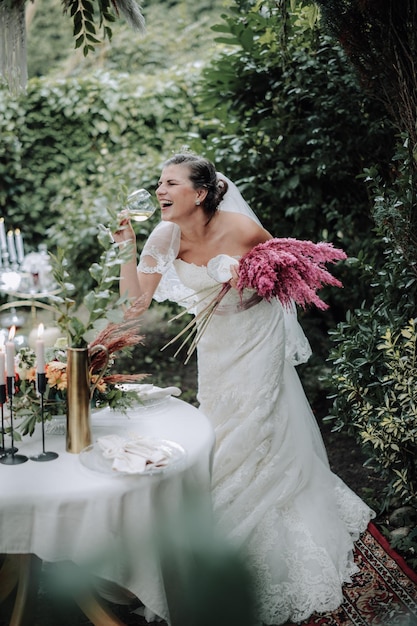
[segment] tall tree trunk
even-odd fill
[[[11,92],[16,93],[25,89],[27,82],[27,64],[26,41],[25,8],[25,0],[0,0],[0,72],[1,76],[7,83]]]

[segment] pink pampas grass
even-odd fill
[[[289,238],[274,238],[256,246],[240,259],[238,273],[238,288],[241,292],[246,288],[255,289],[260,296],[268,301],[277,296],[283,306],[289,306],[292,300],[304,308],[311,303],[323,310],[329,307],[317,294],[316,291],[326,285],[342,287],[341,282],[329,273],[325,266],[326,263],[333,263],[347,258],[346,254],[340,249],[334,248],[332,244],[324,242],[316,243]]]
[[[298,240],[294,238],[273,238],[265,242],[259,244],[242,256],[239,262],[237,288],[241,294],[246,289],[255,289],[259,296],[269,301],[276,296],[282,305],[288,307],[294,302],[304,308],[308,305],[312,304],[323,310],[329,307],[317,294],[317,290],[326,285],[339,287],[343,284],[326,269],[325,264],[344,260],[348,257],[343,250],[336,248],[330,243],[322,242],[316,243],[306,240]],[[176,352],[175,357],[191,340],[191,344],[187,350],[185,364],[188,362],[207,326],[226,293],[232,288],[229,281],[215,288],[215,297],[187,325],[187,326],[164,346],[162,350],[185,335],[185,338]],[[179,318],[190,310],[188,309],[173,317],[171,321]]]

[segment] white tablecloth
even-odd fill
[[[124,415],[106,408],[92,415],[93,442],[105,434],[127,434],[132,433],[175,441],[185,448],[187,455],[185,466],[180,470],[166,474],[125,476],[109,475],[82,466],[78,455],[65,452],[65,435],[46,435],[45,449],[60,453],[58,459],[41,463],[30,460],[20,465],[0,465],[0,553],[33,553],[45,561],[52,562],[69,560],[87,568],[90,572],[117,583],[133,592],[150,610],[167,620],[168,614],[159,546],[154,540],[154,532],[162,527],[164,536],[169,536],[171,521],[174,544],[181,533],[181,512],[193,506],[195,497],[202,507],[209,503],[210,460],[214,442],[214,435],[211,425],[199,410],[178,399],[169,398],[159,404],[146,408],[139,406]],[[38,425],[34,436],[17,443],[20,453],[30,456],[41,451],[41,433]]]

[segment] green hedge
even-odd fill
[[[184,138],[194,130],[192,98],[196,71],[184,68],[182,72],[162,77],[115,75],[103,72],[83,78],[61,80],[33,79],[29,82],[27,93],[15,99],[4,88],[0,93],[0,106],[4,113],[0,121],[0,209],[9,227],[20,227],[24,234],[27,248],[34,248],[46,239],[53,249],[58,246],[68,250],[69,260],[80,268],[87,268],[98,257],[99,249],[96,241],[97,223],[109,221],[111,212],[120,209],[127,190],[143,187],[153,190],[159,175],[161,162],[184,143]],[[80,289],[88,288],[88,283],[80,275]],[[151,223],[141,228],[145,234]]]

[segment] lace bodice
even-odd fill
[[[197,313],[206,306],[221,289],[222,284],[212,278],[209,274],[205,266],[200,266],[177,259],[175,259],[174,266],[177,273],[187,288],[192,290],[196,295],[195,312]],[[254,304],[260,300],[253,297],[257,293],[253,290],[245,289],[242,295],[235,289],[230,289],[226,294],[219,305],[217,310],[219,314],[234,313],[244,308],[245,303],[251,302]]]
[[[188,304],[194,302],[195,307],[192,311],[197,312],[204,308],[222,286],[210,276],[205,266],[199,266],[176,259],[173,264],[177,277],[188,293],[194,295],[188,298]],[[285,331],[285,356],[294,365],[298,365],[307,361],[311,355],[311,347],[297,319],[297,313],[294,305],[292,309],[282,309]],[[258,303],[254,290],[245,289],[242,296],[235,289],[231,289],[225,296],[218,308],[218,314],[232,314],[251,307]],[[281,308],[278,303],[274,303],[277,308]]]

